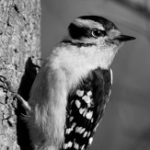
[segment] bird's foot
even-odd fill
[[[14,90],[12,86],[10,81],[7,80],[7,78],[1,75],[0,76],[0,87],[4,89],[6,91],[8,91],[12,93],[14,98],[18,98],[16,99],[19,100],[23,106],[26,111],[29,112],[31,111],[31,108],[29,104],[25,99],[24,101],[24,98]]]

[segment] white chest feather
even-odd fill
[[[61,70],[65,73],[67,80],[69,89],[73,86],[74,86],[78,83],[80,79],[86,77],[90,71],[95,69],[98,67],[100,67],[104,69],[108,69],[114,57],[116,52],[108,49],[100,50],[94,45],[95,46],[87,47],[79,47],[81,48],[74,46],[68,46],[62,47],[64,46],[58,47],[57,47],[53,53],[51,58],[52,58],[51,62],[52,64],[52,68],[57,70]]]

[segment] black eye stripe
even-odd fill
[[[71,23],[68,28],[69,30],[70,36],[74,39],[81,39],[83,37],[90,37],[90,28],[86,27],[78,26],[75,24]]]
[[[85,37],[88,38],[92,37],[97,38],[101,36],[106,36],[107,34],[105,31],[98,29],[95,28],[93,29],[87,27],[81,26],[79,26],[75,24],[71,23],[68,28],[69,30],[70,36],[74,39],[80,39]]]

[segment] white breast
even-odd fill
[[[104,69],[108,69],[115,55],[116,51],[107,49],[102,49],[104,50],[99,49],[94,45],[95,46],[84,47],[80,47],[63,44],[53,50],[51,57],[52,68],[55,69],[60,69],[64,71],[67,77],[66,77],[68,81],[69,87],[73,85],[76,85],[82,77],[86,77],[90,71],[95,69],[98,67],[100,67]]]
[[[96,62],[94,57],[92,53],[90,55],[90,53],[86,55],[85,50],[86,52],[89,48],[78,48],[74,46],[70,46],[66,47],[57,47],[53,53],[51,57],[52,59],[52,68],[55,69],[60,69],[64,71],[66,75],[67,80],[69,88],[77,84],[81,78],[83,78],[88,75],[88,74],[91,70],[95,69],[99,66],[97,62]],[[91,50],[89,51],[92,51],[92,49],[90,47]]]

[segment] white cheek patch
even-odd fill
[[[117,29],[113,29],[109,31],[108,35],[110,39],[112,39],[117,36],[120,35],[120,31],[116,30]]]

